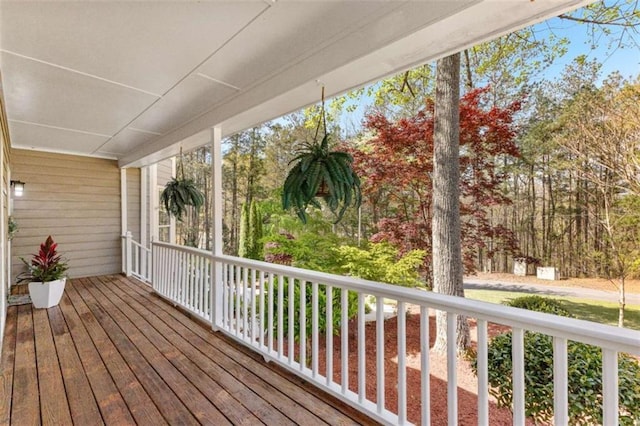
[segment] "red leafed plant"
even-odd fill
[[[24,262],[28,269],[26,276],[21,276],[21,281],[29,281],[46,282],[55,281],[63,278],[68,268],[68,265],[57,252],[57,248],[58,244],[54,242],[53,237],[49,236],[44,243],[40,244],[40,248],[38,254],[33,254],[30,264],[24,258],[20,259]]]

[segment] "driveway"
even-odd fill
[[[473,277],[464,277],[464,288],[472,290],[488,290],[512,292],[557,296],[562,297],[572,297],[613,302],[618,302],[618,293],[614,291],[597,290],[579,287],[565,287],[549,285],[527,284],[512,282],[505,280],[486,280]],[[640,294],[635,294],[626,293],[626,303],[640,305]]]

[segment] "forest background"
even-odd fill
[[[465,272],[512,272],[514,258],[524,259],[531,265],[555,266],[564,277],[606,277],[617,281],[640,276],[640,46],[638,36],[640,16],[635,0],[601,3],[462,51],[461,72],[460,134],[462,248]],[[291,160],[302,143],[312,138],[319,112],[318,104],[230,137],[223,144],[224,239],[225,253],[329,272],[348,274],[396,284],[431,287],[431,209],[435,64],[426,64],[331,100],[328,104],[329,129],[337,146],[353,154],[355,167],[362,181],[363,203],[359,209],[351,208],[337,225],[329,211],[312,210],[308,224],[303,225],[294,213],[281,210],[281,189]],[[184,155],[185,172],[197,182],[207,198],[200,212],[192,211],[178,225],[178,243],[211,249],[211,157],[207,146]]]

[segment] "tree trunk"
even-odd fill
[[[459,183],[460,176],[459,161],[459,94],[460,72],[460,53],[438,60],[437,65],[434,122],[434,154],[432,238],[434,291],[444,294],[464,297],[463,284],[463,272],[461,250]],[[447,345],[447,334],[446,313],[437,312],[437,333],[434,351],[445,354]],[[464,351],[469,343],[469,330],[466,318],[458,316],[457,327],[457,339],[456,343],[458,351]]]
[[[620,279],[619,292],[619,308],[618,327],[624,327],[625,307],[626,303],[625,290],[625,279],[623,275]]]

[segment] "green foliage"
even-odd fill
[[[249,218],[248,253],[246,257],[257,260],[262,260],[262,245],[261,241],[263,236],[262,215],[255,200],[251,202],[249,214]]]
[[[293,296],[294,311],[293,326],[295,341],[299,342],[301,337],[300,328],[301,324],[300,317],[301,289],[301,284],[299,280],[294,280]],[[325,333],[327,328],[327,297],[325,285],[318,285],[318,332],[321,334]],[[312,283],[304,282],[305,295],[304,299],[305,307],[305,328],[306,338],[310,340],[312,333]],[[342,311],[341,300],[341,296],[342,290],[334,287],[332,292],[333,326],[333,332],[336,336],[340,331]],[[289,286],[291,281],[285,277],[283,285],[283,316],[282,320],[283,334],[286,338],[288,334],[289,320],[288,308],[290,303],[289,292]],[[357,313],[357,293],[353,292],[349,292],[347,314],[348,319],[354,318]],[[274,285],[273,311],[274,313],[274,325],[273,332],[277,338],[278,322],[277,307],[279,290],[277,281]]]
[[[505,302],[506,305],[513,307],[531,310],[533,311],[547,313],[567,317],[573,317],[563,306],[560,300],[534,295],[530,295],[528,296],[521,296],[509,301]]]
[[[250,205],[243,204],[241,215],[239,247],[238,256],[256,260],[262,260],[262,240],[263,236],[262,215],[255,201],[252,201]]]
[[[569,341],[567,346],[568,364],[569,423],[579,425],[602,424],[602,352],[598,347],[577,342]],[[551,422],[553,417],[553,340],[551,336],[533,332],[526,332],[524,338],[525,386],[525,413],[536,422]],[[494,337],[488,347],[488,377],[491,395],[495,397],[499,406],[510,407],[513,399],[512,368],[512,333],[508,332]],[[632,425],[640,421],[640,366],[636,360],[625,354],[620,354],[618,359],[619,371],[619,424]],[[559,314],[564,310],[558,301],[532,296],[514,299],[509,305],[520,307],[528,307],[534,310]],[[472,367],[477,374],[477,359],[473,359]]]
[[[248,231],[249,233],[249,205],[245,203],[242,206],[241,214],[240,231],[239,244],[238,255],[241,257],[247,257],[249,250]]]
[[[16,233],[18,232],[19,228],[17,223],[14,217],[13,216],[9,216],[8,221],[8,240],[12,240]]]
[[[398,250],[387,242],[370,244],[367,250],[350,246],[341,246],[334,249],[338,254],[341,260],[341,270],[347,274],[365,279],[410,287],[418,286],[425,284],[420,280],[419,269],[424,262],[425,250],[412,250],[400,257]]]
[[[68,265],[57,252],[57,242],[56,244],[50,235],[44,243],[40,244],[39,252],[32,255],[31,262],[27,262],[24,258],[20,258],[27,267],[27,272],[18,277],[19,281],[23,281],[40,282],[44,283],[58,280],[63,278],[68,269]]]
[[[339,273],[340,269],[341,261],[339,253],[334,250],[335,247],[340,245],[342,241],[339,237],[331,233],[302,232],[296,238],[289,234],[280,234],[270,235],[264,238],[265,246],[265,259],[274,258],[289,259],[291,265],[301,268],[331,273]]]
[[[186,210],[186,206],[190,205],[198,209],[204,204],[204,196],[196,186],[192,179],[182,179],[174,178],[166,184],[161,196],[161,200],[167,212],[181,222],[182,216]]]

